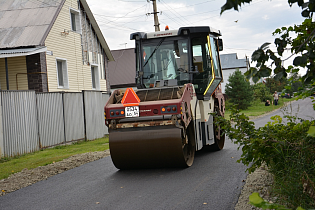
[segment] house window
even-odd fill
[[[69,88],[68,82],[68,78],[67,63],[65,59],[57,59],[56,62],[57,70],[57,74],[58,88]]]
[[[70,9],[70,13],[71,27],[72,31],[74,31],[80,33],[81,33],[81,29],[80,16],[80,12],[78,10]]]
[[[100,90],[100,82],[99,75],[98,66],[96,66],[92,65],[91,67],[91,71],[92,85],[92,89],[95,90]]]

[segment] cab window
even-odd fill
[[[194,81],[193,83],[197,94],[203,94],[207,88],[212,79],[212,71],[210,53],[207,40],[207,39],[206,35],[205,37],[202,37],[194,38],[192,40],[193,64],[194,70],[199,72],[194,75]]]
[[[216,78],[219,77],[221,78],[222,77],[221,75],[219,59],[218,49],[217,47],[216,40],[212,37],[210,37],[211,53],[212,53],[213,61],[213,65],[215,73],[215,76]]]

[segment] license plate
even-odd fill
[[[125,116],[128,117],[139,117],[139,106],[129,106],[125,107]]]

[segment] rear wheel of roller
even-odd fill
[[[188,127],[186,131],[186,135],[183,139],[183,153],[187,167],[191,166],[194,160],[195,152],[195,142],[193,129],[192,122]]]

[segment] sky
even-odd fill
[[[210,26],[221,31],[224,46],[224,50],[220,54],[237,53],[237,58],[241,59],[246,57],[250,59],[253,51],[266,42],[272,43],[269,48],[276,52],[276,46],[273,44],[276,37],[271,34],[277,29],[286,26],[291,26],[302,23],[301,10],[296,4],[290,7],[287,0],[255,0],[248,4],[243,5],[239,11],[229,10],[220,15],[221,7],[225,4],[226,0],[157,0],[157,8],[160,28],[162,32],[167,24],[171,30],[186,26]],[[105,38],[110,50],[115,50],[135,47],[134,40],[130,40],[130,34],[136,32],[152,32],[155,30],[154,25],[153,10],[153,6],[151,1],[141,0],[87,0],[90,8]],[[285,66],[292,65],[293,57],[284,62]],[[290,55],[288,51],[283,58],[288,58]]]

